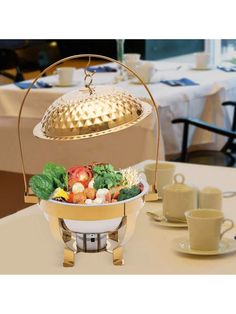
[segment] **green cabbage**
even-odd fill
[[[50,196],[56,188],[60,187],[61,188],[65,190],[69,189],[68,188],[68,176],[65,168],[61,166],[57,165],[53,163],[48,163],[44,166],[43,173],[43,174],[34,175],[30,180],[29,183],[30,186],[35,195],[37,196],[41,199],[48,200]]]
[[[54,184],[52,178],[44,174],[37,174],[39,175],[35,175],[30,179],[29,184],[31,188],[35,195],[44,200],[48,200],[51,194],[53,193],[54,189]]]

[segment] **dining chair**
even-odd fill
[[[233,142],[236,138],[236,102],[232,101],[227,101],[222,103],[222,106],[233,106],[234,108],[233,118],[231,127],[230,131],[225,129],[205,122],[199,119],[187,118],[179,118],[172,120],[173,124],[183,123],[183,128],[182,147],[180,156],[175,159],[175,161],[210,165],[227,166],[229,167],[234,165],[235,161],[235,156],[232,154],[236,153],[236,143]],[[225,137],[227,137],[227,140],[223,147],[219,151],[215,150],[206,150],[188,151],[188,143],[189,127],[191,125]]]
[[[20,67],[18,58],[14,50],[10,49],[0,49],[0,76],[1,76],[8,79],[13,82],[18,82],[24,80],[24,78],[23,73]]]

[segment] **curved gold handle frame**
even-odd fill
[[[158,162],[159,153],[160,139],[160,118],[157,105],[149,89],[142,79],[137,75],[134,71],[124,64],[114,59],[102,55],[90,54],[78,54],[80,55],[75,55],[61,59],[49,66],[41,72],[39,74],[34,80],[26,92],[21,104],[18,116],[17,126],[19,146],[20,148],[20,153],[24,183],[25,195],[29,197],[29,203],[31,199],[28,193],[28,189],[26,177],[25,167],[23,153],[20,128],[21,124],[21,118],[23,107],[25,103],[26,99],[32,88],[38,79],[43,76],[46,72],[63,63],[71,60],[83,58],[89,58],[90,61],[92,57],[94,58],[106,60],[115,63],[119,64],[135,76],[139,80],[146,90],[150,98],[156,114],[157,120],[157,133],[156,156],[156,160],[154,180],[152,188],[152,192],[155,193],[157,192],[156,185],[157,168]],[[32,200],[33,202],[33,197]]]

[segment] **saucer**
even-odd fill
[[[156,220],[149,215],[149,216],[152,220],[153,221],[159,225],[164,227],[181,228],[187,228],[187,222],[174,222],[166,220],[162,220],[160,221]],[[161,210],[157,210],[155,211],[151,211],[155,214],[159,216],[163,216],[163,211]]]
[[[142,85],[142,83],[137,79],[133,79],[128,82],[131,84],[138,85]],[[160,79],[159,81],[157,80],[151,80],[151,81],[144,83],[148,85],[149,84],[156,84],[160,82]]]
[[[59,82],[55,82],[54,85],[56,87],[70,87],[78,85],[79,82],[75,82],[75,80],[73,83],[69,84],[60,84]]]
[[[213,69],[213,67],[202,68],[196,67],[191,67],[191,70],[198,71],[208,71]]]
[[[190,248],[189,239],[185,237],[183,238],[178,238],[174,240],[173,244],[174,244],[173,248],[177,251],[181,253],[189,254],[194,255],[208,255],[206,256],[215,255],[219,255],[228,254],[236,251],[236,242],[234,239],[224,238],[220,241],[220,244],[219,249],[210,251],[194,250]]]

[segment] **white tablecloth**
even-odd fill
[[[125,265],[120,267],[112,265],[112,256],[106,252],[90,254],[78,253],[76,257],[76,265],[72,268],[62,268],[63,252],[63,247],[56,242],[50,232],[48,224],[39,207],[35,205],[10,216],[0,219],[0,245],[1,249],[0,268],[0,274],[236,274],[235,262],[236,258],[236,252],[231,254],[215,256],[199,256],[180,254],[173,249],[173,240],[180,237],[188,237],[188,229],[161,227],[146,215],[147,210],[162,209],[162,203],[146,203],[138,218],[134,234],[124,249]],[[236,174],[236,169],[210,166],[204,166],[176,163],[176,171],[185,174],[187,184],[193,184],[199,188],[206,186],[216,186],[224,191],[235,190]],[[225,218],[232,218],[236,224],[236,197],[223,199],[223,210]],[[236,233],[235,227],[224,236],[232,239]],[[138,166],[142,168],[143,164]]]
[[[164,154],[172,154],[180,152],[182,139],[182,125],[172,125],[171,120],[178,117],[186,116],[203,119],[208,122],[216,124],[221,127],[229,127],[231,122],[231,108],[226,109],[221,106],[221,102],[225,100],[236,100],[236,73],[228,73],[218,70],[200,71],[192,70],[183,65],[181,69],[176,70],[177,65],[168,63],[158,62],[154,62],[157,69],[156,75],[152,80],[157,83],[148,84],[156,102],[159,106],[159,110],[161,119],[161,136],[164,143],[161,147],[160,159],[164,159]],[[13,85],[0,86],[0,140],[3,150],[8,150],[8,143],[16,141],[9,135],[15,133],[16,119],[14,123],[12,119],[17,117],[20,105],[26,90],[22,90]],[[56,86],[50,89],[36,89],[31,92],[25,105],[23,112],[23,118],[31,118],[26,124],[33,124],[36,119],[40,119],[48,106],[58,97],[64,93],[83,85],[83,71],[77,70],[75,81],[76,86],[64,88]],[[189,145],[207,144],[208,147],[221,148],[225,139],[221,136],[217,136],[203,130],[196,129],[192,127],[190,131]],[[141,158],[153,158],[155,153],[154,147],[155,143],[154,125],[155,117],[142,124],[142,128],[147,132],[151,133],[153,146],[148,144],[144,148],[146,155],[142,155]],[[170,87],[158,82],[161,79],[176,79],[186,77],[199,83],[199,86],[177,87]],[[143,99],[148,99],[148,95],[143,86],[139,85],[132,81],[126,81],[116,84],[119,86],[129,90],[133,94]],[[97,73],[94,77],[94,84],[104,84],[113,82],[114,77],[117,73]],[[55,85],[57,79],[56,76],[50,76],[42,79]],[[3,126],[7,126],[7,119],[11,118],[12,130],[7,129],[3,130]],[[10,170],[2,166],[1,170]],[[7,131],[9,138],[4,137]],[[0,160],[0,165],[6,163]],[[135,128],[133,134],[135,139]],[[83,159],[87,158],[86,154]],[[31,132],[28,127],[28,132]],[[151,134],[146,134],[146,137]],[[137,159],[132,161],[137,162]]]

